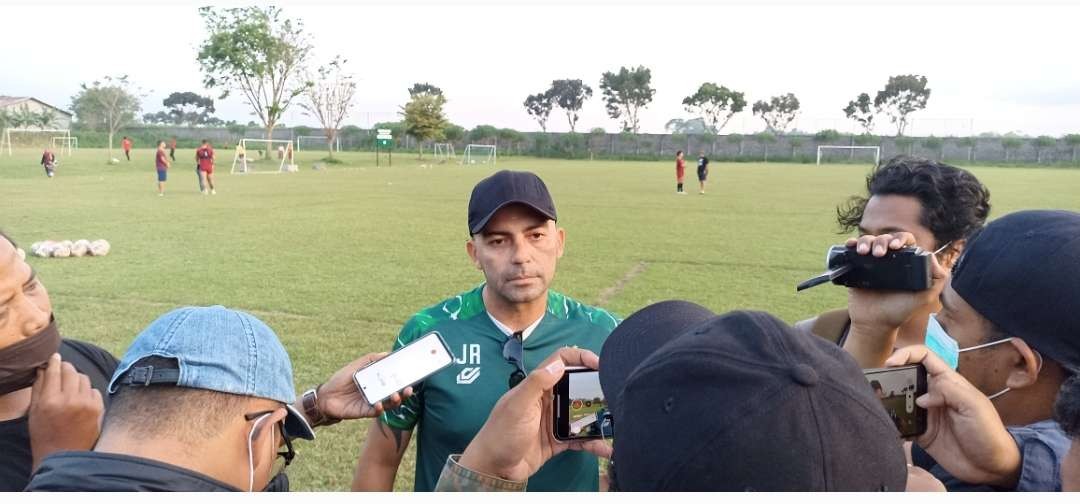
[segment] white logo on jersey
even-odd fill
[[[480,367],[466,367],[457,375],[456,380],[457,384],[471,384],[479,377],[480,371]]]
[[[455,364],[471,366],[463,368],[457,376],[456,381],[459,384],[472,384],[479,377],[480,371],[480,344],[462,344],[462,352],[455,359]]]

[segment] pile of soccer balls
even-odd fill
[[[53,257],[57,258],[70,257],[93,256],[104,256],[108,254],[111,248],[109,242],[103,239],[91,241],[83,239],[75,241],[53,241],[49,240],[40,242],[36,242],[31,245],[30,251],[34,256],[41,257]]]

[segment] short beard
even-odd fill
[[[544,296],[547,291],[547,287],[545,286],[534,293],[532,289],[514,289],[505,287],[496,291],[497,295],[509,303],[514,304],[522,304],[534,302]]]

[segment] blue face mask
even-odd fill
[[[944,329],[936,319],[936,314],[931,314],[928,321],[925,339],[925,345],[954,370],[958,368],[959,346],[955,339],[949,336]]]

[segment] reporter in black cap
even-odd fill
[[[952,490],[983,489],[990,488],[1035,491],[1060,491],[1059,468],[1069,449],[1069,439],[1053,419],[1053,407],[1062,385],[1080,369],[1080,213],[1052,210],[1028,210],[1002,216],[969,240],[951,275],[935,276],[935,288],[941,289],[942,310],[932,318],[927,337],[956,343],[944,360],[958,362],[957,372],[991,400],[1022,454],[1021,463],[1006,471],[995,470],[975,479],[961,480],[950,467],[960,463],[993,465],[991,460],[962,460],[962,453],[939,454],[936,460],[917,447],[913,449],[913,462],[929,469]],[[904,301],[921,293],[882,293],[876,316],[882,319],[903,320],[907,315],[897,308],[913,305]],[[892,348],[877,348],[887,355]]]

